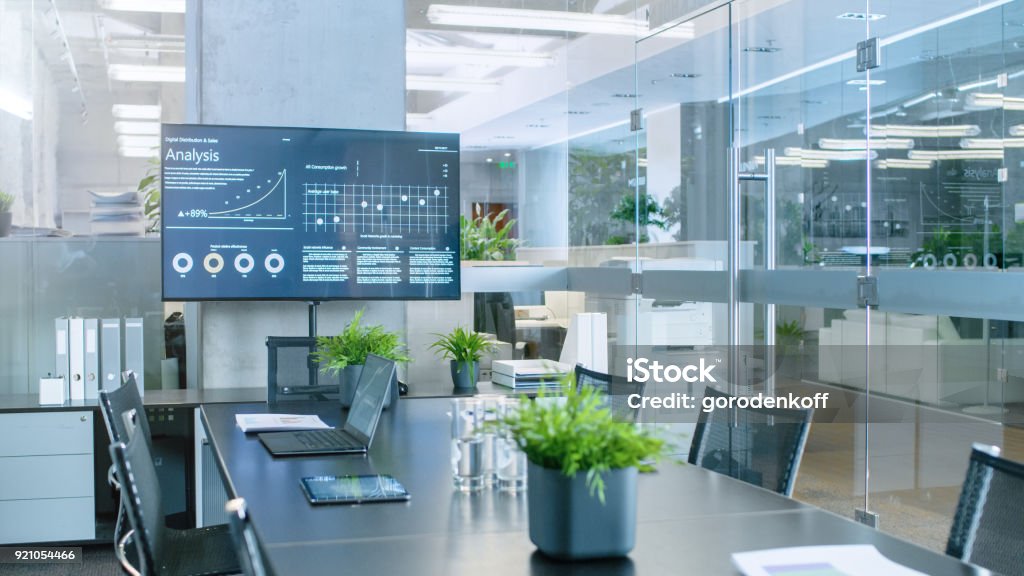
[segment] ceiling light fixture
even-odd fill
[[[119,64],[111,64],[108,68],[108,75],[111,80],[130,82],[160,82],[181,83],[185,82],[185,66],[170,66]]]
[[[931,160],[918,160],[894,158],[879,160],[874,163],[876,167],[883,170],[890,169],[931,169],[935,162]]]
[[[488,28],[543,30],[544,31],[617,35],[636,37],[647,35],[650,31],[647,23],[624,15],[583,13],[551,10],[544,10],[438,4],[431,4],[427,10],[427,19],[431,24]],[[693,24],[684,24],[667,29],[660,33],[660,37],[691,39],[695,37]]]
[[[821,160],[848,161],[861,161],[869,159],[873,160],[877,158],[877,151],[873,150],[869,152],[866,150],[822,150],[804,149],[797,147],[787,147],[784,151],[784,155],[792,157],[798,157],[802,159]]]
[[[867,140],[863,139],[845,139],[823,138],[818,141],[819,148],[826,150],[866,150],[868,146]],[[909,138],[884,138],[870,140],[870,148],[875,149],[896,149],[905,150],[914,148],[914,140]]]
[[[829,164],[829,160],[819,159],[802,158],[797,156],[778,156],[775,158],[776,166],[793,166],[805,168],[826,168]],[[765,156],[755,156],[755,163],[761,166],[765,164]]]
[[[114,117],[118,119],[139,120],[159,120],[161,117],[161,105],[141,105],[119,104],[112,105],[112,113]]]
[[[965,137],[977,136],[980,132],[980,128],[976,125],[872,125],[869,136],[873,138],[886,138],[897,137],[920,138]]]
[[[903,103],[901,107],[907,108],[912,107],[930,100],[935,98],[941,96],[941,92],[931,92],[909,100]]]
[[[1020,125],[1014,125],[1009,127],[1007,131],[1010,136],[1024,136],[1024,124]]]
[[[851,79],[845,84],[855,86],[871,86],[882,85],[886,84],[886,80],[876,79],[869,80],[865,79]]]
[[[1001,160],[1005,157],[1002,149],[996,150],[913,150],[908,153],[908,158],[915,160],[956,160],[979,159],[994,159]]]
[[[791,79],[803,76],[813,71],[844,62],[855,58],[857,54],[856,50],[850,50],[831,57],[778,76],[771,79],[719,98],[717,103],[723,103],[735,98],[739,98],[787,81]],[[1015,0],[996,0],[973,8],[888,37],[882,38],[879,42],[879,47],[885,47],[933,30],[938,29],[1007,4]]]
[[[535,68],[549,66],[554,64],[554,58],[548,53],[536,53],[521,51],[495,50],[457,47],[432,46],[412,46],[407,48],[406,55],[406,62],[410,65],[457,65],[530,67]]]
[[[455,78],[439,76],[409,75],[406,78],[406,90],[413,90],[451,92],[490,92],[496,90],[500,84],[497,80],[489,80],[462,78]]]
[[[139,135],[160,136],[161,124],[157,122],[125,121],[116,121],[114,124],[114,131],[118,134]]]
[[[960,148],[974,150],[995,150],[1009,148],[1024,148],[1024,138],[1008,138],[1004,139],[986,138],[965,138],[960,141]]]
[[[24,120],[32,120],[33,116],[33,103],[31,99],[15,94],[7,90],[0,88],[0,109]]]
[[[104,9],[118,11],[160,12],[163,13],[185,13],[186,9],[186,0],[99,0],[100,7]]]
[[[876,21],[885,18],[886,14],[873,13],[845,12],[847,13],[838,14],[837,19],[860,21]]]
[[[1001,108],[1006,110],[1019,111],[1024,110],[1024,98],[1016,97],[1007,97],[1002,94],[996,93],[972,93],[967,96],[965,104],[965,108],[975,110]]]

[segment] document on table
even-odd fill
[[[881,574],[889,576],[926,576],[925,574],[905,567],[890,560],[881,554],[873,545],[838,545],[836,546],[813,546],[784,548],[738,553],[731,555],[734,564],[744,576],[875,576]]]
[[[324,429],[332,428],[315,415],[271,414],[237,414],[235,417],[237,426],[245,433],[276,431]]]

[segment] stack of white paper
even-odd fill
[[[922,573],[905,567],[890,560],[881,554],[873,545],[838,545],[834,546],[814,546],[782,548],[732,554],[733,563],[744,576],[876,576],[880,575],[893,576],[926,576]]]
[[[245,433],[273,431],[324,429],[332,428],[315,415],[269,414],[236,414],[236,425]]]

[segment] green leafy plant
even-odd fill
[[[15,200],[14,196],[4,191],[0,190],[0,213],[5,212],[9,212],[13,205]]]
[[[646,429],[639,428],[632,423],[617,420],[613,417],[603,392],[587,385],[578,391],[571,373],[561,383],[564,402],[535,402],[523,397],[520,407],[495,423],[511,436],[533,464],[546,468],[560,470],[568,478],[582,472],[586,474],[586,484],[592,496],[596,495],[604,505],[604,480],[602,474],[611,470],[635,467],[642,471],[653,470],[651,462],[656,461],[668,453],[669,444]],[[545,397],[548,393],[542,392],[540,396]]]
[[[776,346],[782,346],[798,345],[802,339],[803,341],[805,331],[796,319],[791,321],[785,321],[781,322],[776,325]]]
[[[436,333],[432,335],[438,336],[438,340],[431,344],[430,348],[435,350],[435,353],[445,358],[459,362],[478,362],[484,352],[494,352],[495,346],[491,341],[487,340],[483,334],[460,327],[456,328],[446,335]]]
[[[138,184],[137,190],[142,197],[144,214],[149,222],[147,232],[159,231],[161,222],[161,189],[160,182],[161,164],[159,159],[151,158],[145,175]]]
[[[514,258],[516,248],[520,245],[520,240],[510,237],[513,228],[516,223],[515,219],[506,219],[510,210],[506,209],[495,215],[482,215],[471,219],[460,215],[460,247],[461,259],[468,260],[498,261]],[[476,205],[476,212],[481,213],[480,205]]]
[[[641,229],[651,225],[662,230],[667,230],[671,225],[665,217],[665,211],[653,196],[646,193],[640,193],[640,207],[639,214],[637,214],[637,194],[630,193],[622,196],[614,211],[609,215],[613,219],[633,224],[638,216]]]
[[[365,310],[360,310],[340,334],[333,336],[317,337],[318,350],[313,354],[313,358],[325,367],[328,372],[336,374],[349,365],[360,365],[365,363],[367,355],[371,353],[398,362],[410,362],[405,345],[400,341],[397,333],[388,331],[381,325],[372,325],[362,326],[361,321]]]

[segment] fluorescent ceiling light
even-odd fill
[[[117,134],[138,135],[143,135],[160,136],[161,126],[159,122],[122,121],[116,121],[114,124],[114,129]]]
[[[997,150],[913,150],[908,153],[908,158],[916,160],[951,160],[974,159],[996,159],[1001,160],[1005,157],[1002,149]]]
[[[488,80],[461,78],[454,78],[438,76],[408,75],[406,79],[406,90],[467,92],[488,92],[496,90],[500,82],[493,80]]]
[[[982,87],[998,84],[998,78],[994,78],[989,80],[984,80],[968,83],[957,87],[957,91],[967,91]]]
[[[876,167],[883,170],[890,169],[929,169],[933,167],[935,161],[929,160],[911,159],[889,158],[890,159],[879,160],[874,163]]]
[[[804,149],[797,147],[788,147],[784,149],[785,156],[798,157],[804,159],[845,161],[872,160],[876,159],[878,154],[875,150],[871,150],[869,155],[867,150],[822,150]]]
[[[845,12],[837,16],[837,19],[842,19],[860,21],[876,21],[885,18],[886,14],[874,13]]]
[[[878,80],[856,79],[852,79],[847,82],[848,85],[861,86],[871,86],[882,85],[886,84],[886,80]]]
[[[823,138],[818,141],[819,148],[826,150],[864,150],[868,147],[866,139],[843,139]],[[914,148],[914,141],[909,138],[885,138],[883,139],[872,139],[869,146],[873,149],[898,149],[905,150]]]
[[[159,120],[161,117],[161,105],[141,105],[119,104],[114,104],[112,107],[113,118],[135,120]]]
[[[108,68],[108,74],[111,80],[130,82],[174,82],[181,83],[185,82],[185,66],[177,66],[138,65],[126,64],[111,64]]]
[[[159,151],[157,148],[141,147],[119,147],[119,154],[124,157],[141,158],[147,158],[159,156]]]
[[[907,108],[912,107],[930,100],[941,95],[941,92],[931,92],[923,95],[909,100],[903,103],[901,107]]]
[[[635,37],[647,35],[650,31],[646,22],[622,15],[583,13],[578,12],[437,4],[432,4],[427,11],[427,18],[432,24],[489,28],[543,30],[547,31],[620,35]],[[693,25],[683,24],[665,30],[660,36],[665,37],[691,39],[695,36]]]
[[[185,13],[186,9],[186,0],[99,0],[100,7],[107,10],[124,11],[158,12],[173,13]]]
[[[33,116],[33,103],[31,99],[15,94],[7,90],[0,88],[0,109],[24,120],[32,120]]]
[[[1024,125],[1015,125],[1008,128],[1008,134],[1012,136],[1024,136]]]
[[[972,93],[966,97],[965,107],[969,109],[984,109],[1001,108],[1006,110],[1019,111],[1024,110],[1024,98],[1014,97],[1007,97],[1002,94],[996,93]]]
[[[980,135],[980,128],[976,125],[872,125],[870,129],[870,137],[886,138],[893,137],[924,138],[959,137],[970,137]]]
[[[795,166],[805,168],[826,168],[829,164],[829,160],[804,158],[793,156],[776,156],[775,161],[777,166]],[[755,156],[755,161],[757,165],[765,165],[765,156]]]
[[[857,54],[856,50],[850,50],[776,77],[761,83],[739,90],[733,94],[724,96],[718,99],[718,103],[724,103],[731,99],[745,96],[823,68],[855,58]],[[879,41],[879,47],[885,47],[971,17],[1012,2],[1013,0],[995,0],[990,2],[951,16],[884,38]]]
[[[960,141],[960,148],[974,150],[995,150],[1007,148],[1024,148],[1024,138],[1008,138],[1004,139],[982,138],[965,138]]]
[[[541,67],[552,65],[555,61],[549,53],[535,53],[523,51],[492,50],[484,49],[453,47],[414,46],[407,48],[406,57],[407,64],[414,65],[467,65],[490,66]]]

